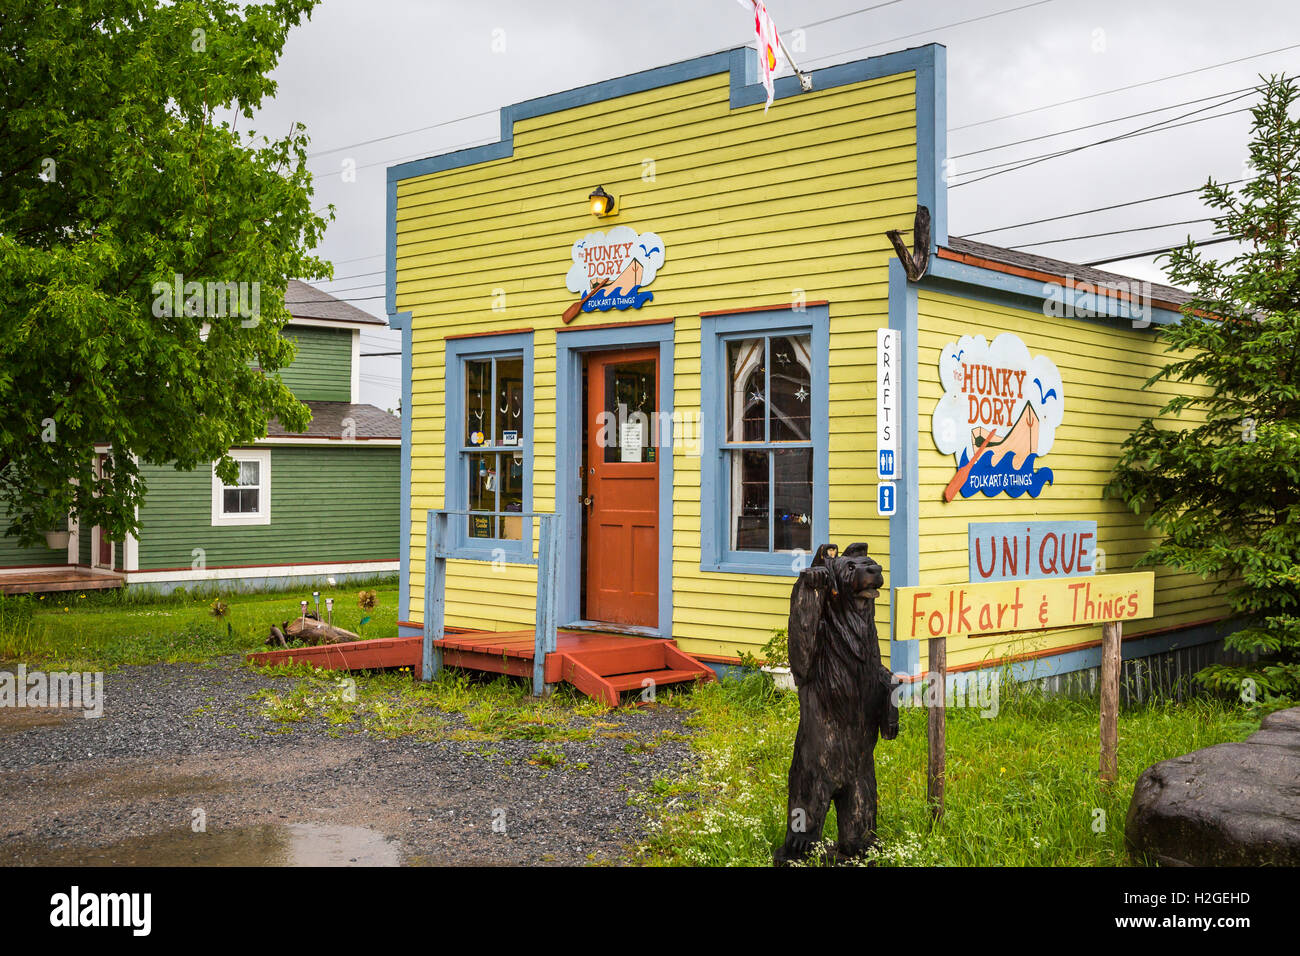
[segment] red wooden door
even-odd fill
[[[633,626],[658,626],[659,518],[658,503],[659,454],[672,452],[657,447],[659,398],[658,349],[650,348],[610,353],[598,353],[588,358],[588,431],[586,501],[587,568],[585,617],[590,620]]]

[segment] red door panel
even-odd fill
[[[658,626],[658,568],[659,564],[658,457],[656,419],[658,408],[658,350],[652,348],[592,355],[588,360],[588,458],[586,524],[587,546],[586,617],[591,620],[630,626]]]

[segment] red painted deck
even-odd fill
[[[23,569],[0,574],[0,593],[11,594],[48,593],[118,588],[122,586],[124,580],[122,575],[107,571],[68,566],[64,567]]]
[[[713,670],[681,650],[672,641],[607,634],[560,630],[557,635],[557,650],[547,655],[544,672],[546,683],[568,682],[587,695],[616,707],[623,692],[678,683],[714,680]],[[333,670],[373,669],[421,666],[422,637],[406,637],[251,653],[247,659],[263,665],[293,661]],[[532,675],[534,652],[533,631],[451,634],[436,644],[443,650],[443,665],[528,678]]]

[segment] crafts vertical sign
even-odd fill
[[[898,436],[898,417],[900,334],[898,330],[879,327],[877,334],[876,402],[875,406],[877,462],[877,514],[883,517],[891,517],[897,513],[897,487],[895,483],[900,467]]]
[[[878,481],[891,481],[897,478],[899,462],[898,453],[898,390],[897,374],[900,345],[900,334],[898,330],[879,327],[877,334],[876,405],[875,410],[876,420],[877,474]]]

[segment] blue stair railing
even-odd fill
[[[494,559],[510,565],[536,565],[538,570],[533,669],[533,693],[538,696],[551,693],[553,686],[545,682],[545,657],[556,650],[557,620],[556,600],[559,541],[559,517],[552,513],[528,512],[497,512],[442,509],[428,509],[427,516],[422,670],[421,676],[424,681],[434,680],[442,668],[442,649],[437,643],[445,637],[445,609],[446,561],[458,557],[452,550],[457,537],[450,534],[448,517],[509,517],[527,519],[530,523],[529,541],[534,519],[538,532],[537,558],[504,554]]]

